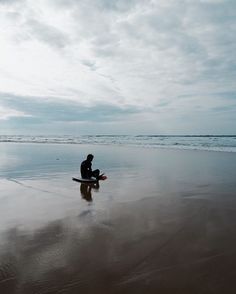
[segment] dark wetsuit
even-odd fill
[[[98,178],[100,173],[99,169],[92,171],[92,165],[91,161],[87,160],[84,160],[81,164],[80,170],[81,172],[81,177],[84,179],[90,179],[92,177]]]

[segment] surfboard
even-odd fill
[[[94,178],[86,179],[81,178],[77,178],[73,177],[72,180],[77,182],[84,183],[96,183],[98,180]]]

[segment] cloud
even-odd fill
[[[25,24],[29,31],[32,38],[36,38],[40,41],[44,42],[50,46],[54,47],[63,48],[68,45],[69,41],[68,37],[58,29],[52,26],[47,25],[34,19],[29,19]]]
[[[51,3],[55,5],[56,7],[64,9],[67,8],[71,8],[75,9],[76,8],[80,8],[81,6],[88,7],[94,7],[95,9],[102,10],[120,12],[124,12],[132,9],[141,1],[137,0],[132,0],[128,1],[124,0],[115,0],[117,1],[109,0],[97,0],[92,3],[92,2],[87,1],[67,0],[51,0]],[[147,4],[151,1],[146,1]]]
[[[142,110],[133,107],[129,107],[121,108],[113,105],[103,104],[99,104],[91,106],[85,106],[82,104],[73,102],[69,102],[66,100],[58,100],[50,98],[46,99],[42,99],[39,97],[22,97],[0,93],[1,100],[0,105],[3,109],[14,109],[6,116],[7,111],[5,111],[5,119],[10,118],[14,116],[23,117],[29,117],[28,121],[39,122],[81,122],[85,121],[98,122],[106,122],[120,120],[126,116],[132,114],[138,113]]]
[[[21,2],[24,2],[24,0],[0,0],[0,6],[1,4],[5,5],[3,4],[7,5],[16,4],[17,2],[17,4]]]
[[[234,13],[236,6],[235,1],[225,0],[205,1],[185,0],[133,1],[117,0],[78,1],[74,0],[41,0],[37,1],[27,1],[19,10],[18,1],[4,1],[4,8],[0,15],[0,39],[1,43],[0,68],[0,91],[19,98],[19,111],[26,111],[24,96],[31,102],[32,109],[40,109],[38,115],[47,120],[76,121],[77,116],[84,120],[86,116],[93,121],[111,121],[123,113],[130,125],[135,117],[136,123],[146,121],[152,132],[154,124],[157,130],[174,130],[184,116],[194,117],[202,109],[201,116],[211,117],[212,121],[216,120],[215,114],[222,110],[222,120],[228,121],[227,112],[230,106],[234,110],[234,103],[229,102],[229,95],[234,102],[236,92],[235,79],[236,66],[235,57],[236,45],[235,38],[236,22]],[[50,118],[46,114],[46,108],[52,109],[54,104],[57,115]],[[196,117],[192,130],[206,127]],[[78,105],[83,111],[74,110],[72,105]],[[178,129],[185,128],[181,122]],[[140,109],[144,111],[140,117]]]
[[[21,111],[16,110],[16,109],[4,107],[0,105],[0,120],[7,120],[11,118],[22,117],[20,118],[25,117],[31,117],[31,115],[29,115]]]

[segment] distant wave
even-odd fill
[[[32,136],[0,135],[0,143],[27,143],[50,144],[89,144],[112,145],[134,146],[148,148],[167,148],[180,149],[203,150],[213,151],[236,152],[236,135],[221,136],[219,135],[179,135],[181,136],[173,135],[139,135],[135,136],[123,135],[101,135],[67,136]]]

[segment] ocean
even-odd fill
[[[25,143],[64,144],[85,144],[108,145],[130,146],[148,148],[162,148],[181,149],[202,150],[213,151],[236,152],[236,135],[220,136],[222,135],[204,135],[200,136],[196,135],[183,135],[179,136],[173,135],[107,135],[90,135],[72,136],[68,135],[62,136],[36,136],[14,135],[0,135],[0,142]]]

